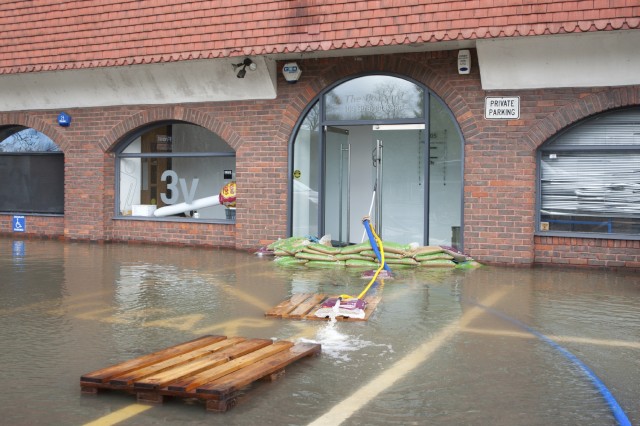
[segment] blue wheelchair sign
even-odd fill
[[[26,228],[26,225],[25,216],[13,216],[13,231],[16,232],[25,232]]]

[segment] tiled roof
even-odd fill
[[[483,39],[488,38],[633,29],[640,29],[640,0],[421,0],[279,0],[209,0],[5,0],[0,3],[0,74],[98,67],[252,55],[273,55],[297,52],[316,52],[356,48]]]

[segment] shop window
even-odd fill
[[[318,235],[318,197],[320,186],[319,168],[313,163],[320,157],[320,143],[318,130],[320,125],[319,114],[319,106],[317,102],[306,116],[297,133],[295,141],[294,161],[295,169],[293,173],[293,212],[292,216],[293,226],[293,235]]]
[[[0,129],[0,206],[0,212],[11,213],[40,214],[64,214],[64,156],[57,145],[48,137],[35,129],[20,127]]]
[[[545,145],[539,151],[540,188],[539,193],[539,232],[548,233],[610,237],[615,236],[637,238],[640,234],[640,107],[601,114],[573,127]]]
[[[176,218],[199,220],[235,220],[235,197],[219,197],[224,188],[235,187],[235,151],[217,135],[199,126],[183,123],[161,124],[127,141],[117,152],[118,197],[116,214],[123,217]]]

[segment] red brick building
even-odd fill
[[[95,241],[133,241],[253,249],[288,235],[329,235],[340,243],[361,241],[360,218],[370,212],[384,240],[457,246],[481,262],[518,265],[553,264],[640,268],[640,55],[640,3],[636,0],[540,1],[244,1],[92,1],[39,1],[0,4],[0,208],[0,233]],[[218,191],[233,180],[238,185],[235,210],[219,205]],[[36,149],[26,130],[47,137],[58,150]]]

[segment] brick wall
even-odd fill
[[[73,118],[73,124],[65,129],[54,124],[58,111],[0,113],[0,125],[17,124],[35,128],[50,136],[65,152],[65,211],[63,235],[67,239],[133,241],[178,244],[192,244],[249,249],[256,248],[286,235],[287,219],[288,144],[295,124],[305,107],[326,87],[350,76],[379,72],[408,77],[427,86],[448,105],[459,124],[465,140],[464,241],[466,253],[485,263],[527,265],[537,263],[558,263],[557,259],[569,256],[550,254],[555,250],[562,252],[571,247],[571,253],[585,252],[598,241],[605,257],[608,240],[578,240],[570,245],[563,239],[534,238],[536,171],[536,149],[550,137],[571,124],[596,113],[624,106],[640,104],[640,87],[501,91],[482,91],[477,65],[468,76],[457,74],[457,51],[375,56],[298,60],[303,72],[298,84],[286,84],[279,75],[277,99],[270,100],[151,106],[110,107],[66,110]],[[149,123],[168,119],[181,120],[202,126],[218,134],[236,149],[237,212],[236,225],[142,221],[113,219],[115,196],[113,147],[131,132]],[[521,96],[521,119],[509,121],[484,121],[484,97],[489,96]],[[640,259],[636,242],[628,242],[625,265],[634,266]],[[55,226],[42,233],[60,233],[59,225]],[[578,255],[571,263],[579,264]]]
[[[536,263],[569,266],[579,266],[640,269],[640,241],[613,240],[569,237],[546,237],[536,236],[535,243]]]
[[[34,237],[53,238],[63,238],[64,232],[64,218],[60,216],[25,215],[25,232],[13,232],[13,215],[0,214],[0,235],[11,236],[17,239],[25,237],[28,238]]]
[[[233,226],[220,224],[212,224],[188,222],[160,222],[140,220],[114,220],[111,240],[123,242],[129,242],[163,244],[172,244],[196,246],[221,247],[235,248],[235,231]]]

